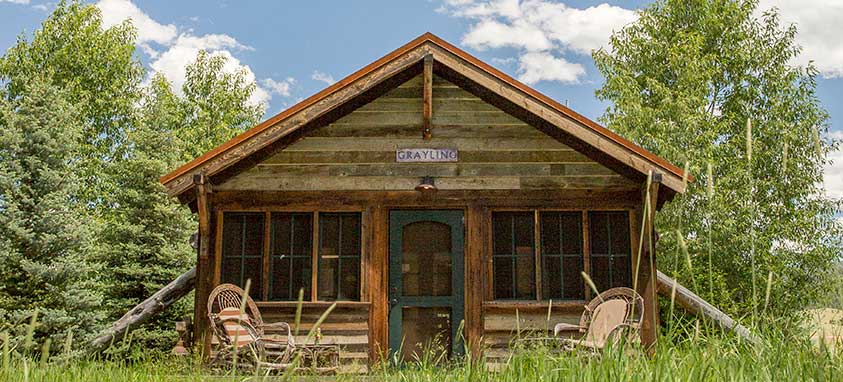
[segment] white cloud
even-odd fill
[[[827,196],[831,198],[843,200],[843,150],[838,150],[831,153],[828,156],[832,163],[825,166],[824,173],[824,186]],[[829,135],[832,139],[843,140],[843,133],[842,129],[837,131],[832,131]]]
[[[334,78],[330,75],[326,73],[318,71],[314,71],[311,77],[314,80],[326,83],[326,84],[330,85],[336,82]]]
[[[491,60],[492,63],[496,65],[502,66],[506,66],[514,64],[517,61],[516,58],[512,57],[501,58],[497,57],[493,57]]]
[[[19,4],[26,5],[30,3],[30,0],[0,0],[0,3],[5,2],[15,4]]]
[[[139,43],[143,43],[154,42],[160,44],[167,44],[177,37],[177,27],[172,24],[165,25],[157,22],[150,17],[129,0],[102,0],[97,3],[97,7],[101,10],[104,26],[109,27],[122,23],[124,20],[129,19],[137,30]]]
[[[186,80],[186,66],[194,62],[200,50],[204,50],[215,56],[222,56],[226,58],[226,65],[222,68],[226,72],[233,73],[239,70],[244,72],[246,81],[257,85],[250,99],[250,104],[266,106],[272,97],[270,91],[258,84],[256,76],[249,66],[242,63],[232,52],[251,48],[242,45],[235,39],[227,35],[214,34],[199,36],[195,36],[185,32],[177,38],[167,49],[156,56],[150,64],[152,71],[162,74],[173,86],[178,93]]]
[[[586,73],[583,66],[570,61],[570,55],[587,55],[607,44],[611,33],[636,20],[638,16],[635,11],[621,7],[603,4],[582,9],[571,7],[563,3],[549,0],[445,0],[444,6],[438,10],[468,20],[471,24],[462,40],[463,44],[478,50],[505,48],[512,48],[518,51],[519,79],[530,84],[542,81],[558,81],[566,84],[577,83]]]
[[[295,79],[289,77],[284,80],[279,81],[269,78],[265,79],[260,82],[269,89],[271,93],[278,94],[284,97],[289,97],[291,93],[290,92],[291,87],[295,84]]]
[[[799,1],[787,0],[760,0],[757,14],[776,6],[780,10],[781,20],[786,24],[795,24],[798,32],[796,39],[803,49],[795,64],[804,65],[812,61],[825,78],[843,77],[843,40],[839,36],[839,29],[840,20],[843,20],[843,0],[803,0]]]
[[[48,11],[49,9],[49,8],[48,4],[44,3],[46,4],[33,4],[32,7],[33,8],[37,10],[44,11]]]
[[[585,69],[582,65],[566,61],[564,58],[557,58],[550,54],[543,52],[529,52],[520,56],[519,61],[518,75],[521,80],[527,84],[533,84],[543,80],[552,81],[557,81],[566,84],[577,83],[579,77],[585,75]]]
[[[266,107],[274,94],[284,97],[290,97],[290,86],[294,81],[290,78],[280,81],[267,78],[259,81],[251,68],[236,57],[235,53],[254,49],[240,42],[232,36],[225,34],[211,34],[197,35],[190,29],[180,28],[173,24],[163,24],[153,19],[129,0],[101,0],[96,4],[102,12],[104,23],[106,27],[118,24],[129,18],[138,31],[138,45],[141,51],[151,59],[149,66],[152,72],[160,73],[172,84],[175,91],[180,92],[186,78],[186,66],[194,62],[199,51],[204,50],[212,55],[225,57],[227,62],[223,70],[230,73],[242,70],[247,81],[257,85],[250,99],[250,103]]]

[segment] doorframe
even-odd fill
[[[403,340],[401,334],[403,319],[401,307],[407,306],[428,307],[449,306],[451,310],[451,355],[461,355],[463,338],[460,332],[465,315],[465,261],[466,243],[465,210],[457,208],[427,209],[412,209],[394,208],[388,210],[387,226],[388,230],[387,272],[388,334],[389,354],[391,355],[400,347]],[[420,221],[432,221],[450,225],[452,233],[452,295],[448,297],[419,297],[401,298],[401,283],[393,287],[393,281],[402,278],[401,262],[402,258],[393,254],[402,254],[401,242],[402,228],[408,224]],[[398,299],[398,303],[392,304],[393,299]]]

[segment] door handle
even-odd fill
[[[398,303],[399,302],[397,298],[391,298],[389,301],[390,308],[395,307]]]

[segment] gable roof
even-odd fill
[[[484,87],[489,91],[509,100],[559,129],[635,171],[645,176],[651,171],[664,175],[662,183],[675,192],[684,193],[683,170],[664,159],[629,141],[604,127],[492,67],[431,33],[426,33],[317,93],[161,177],[160,181],[166,188],[169,195],[178,196],[193,187],[193,175],[202,174],[212,176],[266,147],[281,138],[290,135],[306,124],[347,102],[388,78],[408,69],[419,62],[427,55],[432,55],[437,64],[457,72]]]

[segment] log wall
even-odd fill
[[[368,356],[368,317],[369,305],[364,303],[354,304],[347,303],[334,309],[320,326],[322,337],[319,344],[335,344],[340,346],[340,352],[341,372],[363,372],[367,370]],[[329,303],[307,304],[303,306],[298,334],[295,338],[297,344],[314,343],[314,339],[306,336],[320,317],[330,305]],[[296,308],[294,304],[286,303],[258,302],[259,309],[265,322],[286,322],[293,326],[295,321]],[[267,335],[274,336],[281,335],[281,333],[268,332]]]
[[[576,303],[555,304],[548,313],[548,303],[511,303],[485,302],[483,310],[483,343],[487,365],[494,369],[505,363],[512,354],[512,349],[519,339],[534,337],[549,337],[553,335],[553,328],[558,323],[578,324],[582,313],[584,304]],[[575,336],[579,333],[564,333],[569,336]]]
[[[331,124],[306,133],[304,137],[273,156],[216,186],[217,190],[284,190],[288,191],[347,190],[412,190],[422,176],[434,176],[439,190],[499,189],[504,190],[579,189],[619,190],[636,189],[636,184],[531,126],[438,76],[433,79],[431,139],[423,139],[423,82],[419,75]],[[459,150],[459,161],[451,163],[396,163],[395,150],[406,148],[449,148]]]

